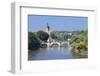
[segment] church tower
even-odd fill
[[[49,37],[47,41],[50,42],[51,38],[51,29],[48,23],[47,22],[47,26],[45,30],[44,30],[47,34],[48,32]]]

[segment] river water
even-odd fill
[[[71,50],[67,47],[53,47],[51,48],[41,48],[38,50],[34,51],[30,51],[28,54],[28,60],[50,60],[63,59],[68,59],[79,58],[79,57],[73,54]]]

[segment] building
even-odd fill
[[[50,27],[47,22],[47,26],[43,31],[47,33],[48,33],[49,37],[47,41],[47,42],[51,42],[52,38],[51,40],[51,32],[52,32]]]

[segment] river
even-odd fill
[[[68,59],[79,58],[81,58],[73,53],[72,52],[68,47],[53,47],[51,48],[41,48],[35,51],[30,51],[28,54],[28,58],[29,62],[31,60],[50,60],[63,59]]]

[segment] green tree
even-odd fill
[[[47,33],[43,31],[38,31],[37,34],[38,38],[43,41],[47,41],[49,37],[48,33]]]
[[[29,32],[28,35],[28,49],[31,50],[37,50],[40,46],[40,42],[37,37],[35,33]]]
[[[54,39],[58,38],[57,37],[55,33],[53,31],[51,34],[51,38]]]
[[[71,38],[71,42],[70,40],[71,46],[75,49],[76,49],[80,51],[81,50],[87,51],[88,47],[87,48],[88,43],[87,45],[88,41],[87,31],[78,31],[76,32],[75,32]]]
[[[64,34],[64,40],[68,40],[69,36],[66,34]]]

